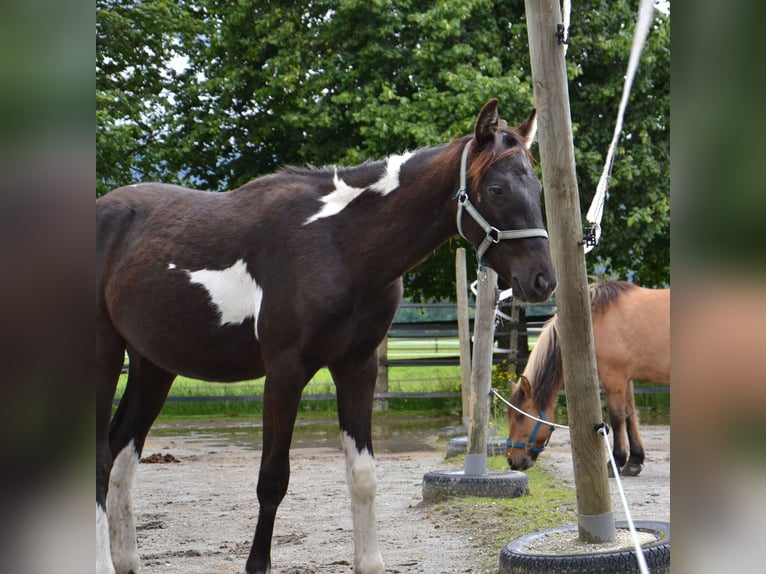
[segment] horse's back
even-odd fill
[[[604,365],[613,365],[614,370],[627,369],[628,378],[663,383],[670,383],[670,289],[650,289],[636,286],[622,292],[612,304],[593,314],[594,335],[600,371],[607,369]]]

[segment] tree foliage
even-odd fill
[[[454,0],[447,2],[416,0],[306,0],[302,2],[127,0],[97,0],[97,193],[142,179],[158,179],[214,190],[229,189],[286,164],[349,165],[414,148],[441,143],[469,132],[481,105],[494,96],[500,99],[502,116],[516,124],[525,118],[533,104],[524,5],[520,0]],[[614,167],[601,244],[589,257],[590,270],[613,276],[632,274],[636,281],[652,286],[669,282],[669,18],[658,17],[643,56]],[[584,213],[590,203],[611,136],[628,56],[638,2],[589,0],[576,5],[568,60],[578,176]],[[407,294],[415,299],[454,298],[454,249],[465,242],[455,239],[406,277]]]

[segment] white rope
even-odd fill
[[[544,424],[549,425],[566,430],[569,430],[569,427],[565,425],[561,425],[556,423],[538,418],[520,409],[514,405],[509,402],[503,397],[493,388],[491,390],[494,395],[504,403],[511,408],[531,419]]]
[[[608,437],[607,427],[604,424],[597,432],[603,436],[607,452],[608,452],[617,486],[625,512],[627,521],[634,545],[636,556],[641,574],[650,574],[641,546],[628,504],[628,503],[617,468]]]
[[[564,37],[566,41],[564,44],[564,53],[566,54],[567,49],[569,44],[569,32],[571,17],[571,0],[563,0],[563,10],[562,8],[563,16],[563,25]]]
[[[623,128],[623,120],[633,82],[641,54],[652,20],[654,0],[641,0],[638,16],[635,28],[626,76],[612,140],[609,146],[603,170],[590,207],[586,215],[587,221],[595,227],[595,243],[598,243],[601,233],[601,223],[605,202],[608,197],[608,189],[616,147]],[[585,245],[584,252],[588,253],[595,245]]]

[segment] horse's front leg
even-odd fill
[[[246,573],[251,574],[265,574],[271,571],[271,545],[275,519],[278,507],[287,492],[290,472],[289,457],[289,449],[302,391],[311,374],[302,368],[302,362],[296,358],[275,362],[269,364],[264,391],[263,434],[263,449],[257,489],[259,504],[259,514],[253,542],[246,566]]]
[[[378,364],[375,352],[363,357],[355,357],[330,367],[336,385],[342,446],[345,453],[348,485],[351,498],[354,535],[354,566],[356,574],[382,574],[385,568],[379,549],[376,524],[375,501],[377,484],[371,437],[372,404]]]
[[[639,427],[638,414],[635,406],[634,385],[630,380],[626,399],[627,403],[626,410],[626,423],[630,457],[622,472],[623,476],[635,476],[639,475],[642,469],[645,458],[645,452],[641,437],[639,433]]]

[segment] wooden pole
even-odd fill
[[[466,253],[463,247],[457,249],[456,256],[457,315],[459,343],[462,401],[462,420],[467,430],[470,414],[470,397],[471,363],[470,322],[469,318]]]
[[[578,243],[583,237],[579,199],[576,177],[564,49],[557,36],[557,27],[562,21],[558,0],[525,0],[529,45],[535,101],[538,112],[538,137],[545,192],[545,204],[553,257],[558,276],[557,303],[563,367],[566,379],[566,392],[578,510],[578,528],[580,540],[591,543],[613,541],[616,535],[612,513],[603,441],[594,429],[602,420],[602,416],[593,338],[585,259],[583,247]]]
[[[377,350],[378,358],[378,369],[376,383],[376,392],[381,393],[387,393],[389,389],[388,382],[388,367],[385,362],[387,360],[388,336],[386,336],[379,345]],[[389,406],[388,399],[382,398],[373,400],[373,410],[378,412],[383,411],[387,411]]]
[[[487,452],[490,393],[491,388],[492,360],[494,337],[495,310],[497,295],[497,273],[489,268],[479,271],[479,280],[474,328],[474,341],[471,378],[471,417],[469,422],[468,443],[465,465],[465,475],[484,475],[487,471]]]

